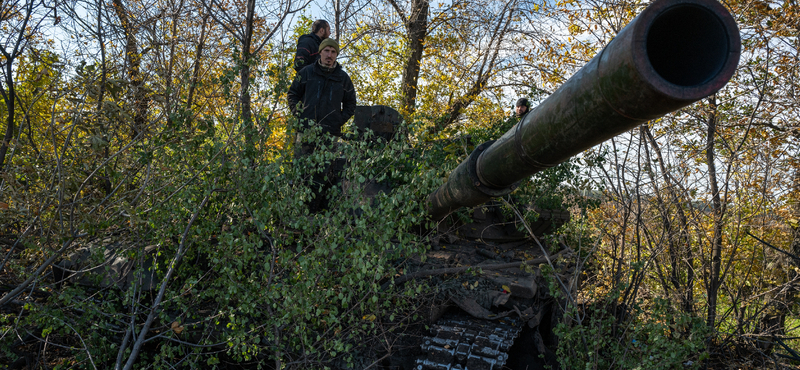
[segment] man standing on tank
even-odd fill
[[[294,69],[298,72],[307,66],[312,65],[320,58],[319,49],[320,43],[331,35],[329,22],[320,19],[312,22],[311,33],[299,36],[294,62]]]
[[[356,104],[356,95],[354,86],[349,76],[336,60],[339,53],[339,45],[334,39],[325,39],[319,46],[320,59],[314,64],[298,72],[287,94],[287,98],[291,111],[300,121],[300,133],[315,123],[321,127],[323,132],[331,136],[341,137],[341,126],[354,115]]]
[[[341,128],[354,114],[356,106],[356,92],[350,77],[336,60],[339,53],[339,44],[334,40],[329,38],[322,41],[318,48],[320,59],[314,64],[303,69],[298,72],[287,94],[288,103],[291,111],[299,120],[295,143],[295,157],[311,155],[320,144],[330,146],[336,138],[341,136]],[[314,213],[327,207],[326,191],[337,181],[339,171],[331,168],[331,164],[327,164],[324,172],[312,176],[314,197],[308,208]],[[313,125],[319,125],[323,135],[315,140],[309,140],[305,131]]]

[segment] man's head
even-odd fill
[[[516,103],[515,108],[515,112],[517,117],[521,117],[527,113],[529,111],[530,105],[527,98],[520,98]]]
[[[312,32],[318,36],[323,40],[328,38],[331,34],[330,30],[330,26],[328,22],[320,19],[313,22],[312,25]]]
[[[319,47],[320,57],[320,63],[324,66],[330,68],[335,66],[336,59],[339,53],[339,46],[337,42],[333,39],[327,38],[321,42]]]

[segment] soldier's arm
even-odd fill
[[[314,45],[313,45],[312,41],[307,38],[304,38],[298,42],[297,49],[295,56],[294,65],[294,69],[298,72],[306,66],[311,64],[313,60],[313,55],[317,50],[312,50]]]
[[[356,96],[356,92],[353,83],[348,75],[344,80],[344,95],[342,103],[342,112],[343,122],[345,122],[351,118],[354,114],[357,103]]]
[[[302,99],[304,95],[305,89],[305,85],[302,81],[302,77],[300,73],[298,73],[293,81],[291,86],[287,94],[287,100],[291,111],[293,115],[297,115],[297,105]]]

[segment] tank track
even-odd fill
[[[479,319],[464,315],[449,315],[436,322],[431,329],[432,336],[423,338],[422,345],[423,355],[415,361],[416,370],[498,370],[502,368],[508,359],[508,351],[521,330],[521,325],[519,319],[511,318],[504,318],[492,321]]]

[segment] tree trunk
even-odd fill
[[[114,8],[116,14],[119,18],[125,34],[125,46],[126,60],[128,64],[128,77],[132,92],[132,103],[134,112],[133,119],[133,124],[131,132],[131,138],[134,139],[145,130],[146,126],[147,110],[149,103],[149,97],[145,90],[144,80],[140,70],[142,54],[139,52],[136,37],[136,28],[132,23],[128,15],[128,12],[121,0],[113,0]]]
[[[487,82],[489,75],[487,74],[481,74],[473,85],[467,92],[465,95],[459,98],[453,103],[450,106],[447,110],[446,117],[440,125],[437,125],[435,133],[439,133],[448,127],[458,119],[462,113],[475,99],[483,90]]]
[[[21,26],[18,30],[19,34],[15,35],[9,35],[9,41],[16,38],[14,42],[8,42],[14,46],[10,53],[4,47],[0,49],[5,60],[3,64],[6,68],[4,72],[5,78],[5,83],[7,90],[0,85],[0,94],[5,101],[7,110],[6,125],[6,131],[0,146],[0,173],[5,172],[6,166],[6,158],[9,147],[14,136],[15,128],[15,108],[16,98],[15,83],[13,77],[14,68],[12,68],[15,60],[21,55],[24,50],[29,38],[27,34],[32,34],[33,30],[28,30],[28,24],[33,13],[35,2],[31,1],[24,4],[25,12]],[[0,10],[6,14],[6,8],[13,5],[0,3]]]
[[[715,142],[717,119],[717,107],[715,94],[708,98],[707,136],[706,147],[706,156],[710,188],[712,199],[713,235],[711,243],[711,273],[708,284],[708,303],[707,326],[712,329],[716,323],[716,316],[718,292],[721,285],[720,277],[721,269],[722,239],[722,205],[718,183],[717,174],[715,163]]]
[[[189,86],[189,90],[186,105],[186,109],[191,111],[194,101],[194,96],[200,73],[201,59],[205,43],[206,31],[209,16],[206,12],[203,16],[203,21],[201,31],[200,39],[198,42],[195,53],[195,57],[192,76]]]
[[[103,8],[104,2],[101,0],[97,0],[97,35],[101,58],[100,62],[101,66],[100,71],[101,75],[97,100],[96,111],[98,115],[103,115],[103,104],[108,76],[106,56],[106,46],[104,41],[103,18],[104,13]],[[103,169],[101,181],[101,186],[106,197],[111,193],[113,188],[112,186],[110,172],[108,167]],[[105,140],[110,143],[110,139],[108,133],[108,125],[100,125]],[[103,160],[108,159],[110,155],[109,145],[106,145],[103,151]]]
[[[242,41],[242,52],[240,78],[241,82],[240,103],[242,123],[245,131],[245,149],[247,158],[252,158],[255,153],[255,132],[253,132],[253,125],[251,107],[251,98],[249,94],[250,76],[250,66],[252,57],[251,52],[252,39],[254,30],[254,20],[255,0],[247,0],[245,31]]]
[[[175,112],[174,101],[173,97],[176,93],[173,87],[173,77],[178,36],[178,29],[177,31],[180,15],[184,5],[184,0],[180,0],[177,9],[172,9],[173,13],[170,40],[169,39],[170,49],[169,58],[166,76],[166,99],[167,121],[171,124],[173,117],[173,113]]]
[[[791,215],[791,219],[795,220],[791,225],[793,235],[789,250],[796,256],[800,256],[800,169],[799,166],[794,168],[794,173],[792,187],[792,192],[790,193]],[[796,141],[800,142],[800,130],[794,130],[794,136]],[[800,265],[797,260],[793,260],[795,266]],[[800,158],[796,156],[795,158]]]
[[[106,48],[103,29],[103,8],[104,2],[101,0],[96,1],[97,7],[97,36],[101,59],[101,76],[96,109],[98,113],[102,112],[103,103],[107,78],[106,53]]]
[[[340,27],[341,17],[341,0],[336,0],[334,3],[334,24],[335,38],[337,42],[337,44],[340,40],[341,31]]]
[[[403,70],[402,81],[402,105],[403,114],[408,115],[412,114],[415,110],[419,75],[422,57],[425,45],[425,39],[427,35],[428,27],[429,0],[412,0],[411,8],[411,12],[408,18],[404,19],[409,45],[408,56]]]
[[[786,272],[785,281],[781,284],[775,284],[774,293],[766,295],[767,301],[764,315],[759,320],[757,334],[780,337],[786,334],[786,317],[791,313],[790,309],[793,302],[796,302],[798,289],[797,284],[793,282],[797,274],[795,268],[800,267],[800,263],[794,258],[782,257],[786,264],[783,268]],[[800,170],[794,169],[791,190],[789,196],[789,222],[791,231],[788,252],[795,256],[800,257],[800,225],[798,221],[800,217]],[[773,346],[771,340],[760,342],[759,347],[769,354]],[[795,140],[800,139],[800,135],[795,135]],[[778,288],[783,284],[788,284],[788,286]]]
[[[14,136],[15,126],[15,101],[16,95],[14,86],[12,65],[13,59],[7,58],[6,62],[5,81],[4,81],[7,87],[7,90],[0,86],[0,91],[4,100],[5,100],[7,112],[6,123],[6,131],[1,144],[0,142],[0,172],[4,172],[5,168],[5,160],[9,146]]]

